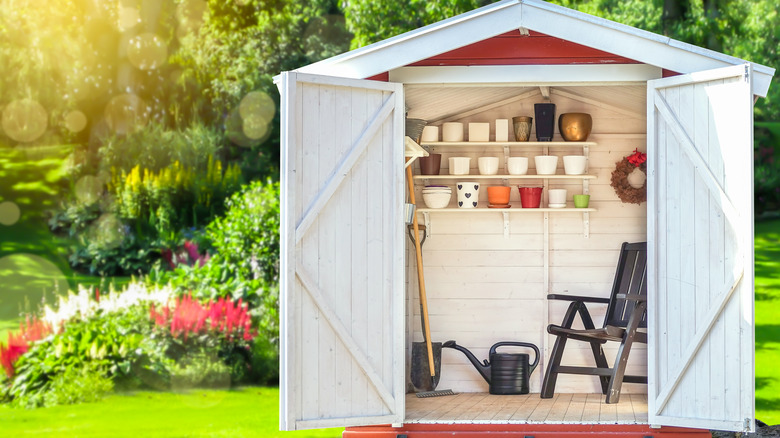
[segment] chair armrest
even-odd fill
[[[609,298],[592,297],[578,296],[567,295],[557,294],[549,294],[546,299],[553,300],[578,301],[583,302],[598,303],[609,304]]]
[[[646,302],[647,300],[647,296],[643,295],[633,294],[618,294],[617,293],[616,298],[624,300],[631,301]]]

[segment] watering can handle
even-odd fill
[[[537,346],[531,343],[520,342],[510,341],[503,341],[495,344],[490,348],[489,355],[495,354],[498,347],[505,346],[510,346],[525,347],[533,349],[535,353],[535,358],[533,362],[530,366],[529,375],[532,373],[538,364],[539,360],[540,352]]]

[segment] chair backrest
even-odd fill
[[[634,301],[629,301],[617,298],[617,294],[647,295],[647,242],[631,243],[624,242],[622,245],[616,273],[605,319],[604,326],[611,326],[626,327],[630,317]],[[647,327],[646,314],[642,318],[639,327]]]

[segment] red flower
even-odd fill
[[[639,152],[637,147],[632,155],[628,156],[627,159],[630,163],[636,165],[634,166],[638,167],[647,160],[647,154]]]
[[[191,334],[201,334],[209,331],[221,333],[230,339],[239,334],[245,340],[251,340],[255,335],[251,330],[251,318],[248,312],[248,306],[241,300],[235,303],[225,298],[220,298],[215,302],[210,300],[203,304],[194,299],[191,294],[176,299],[176,307],[172,310],[166,305],[160,314],[154,306],[150,307],[149,317],[156,325],[168,329],[173,337],[181,336],[186,340]]]
[[[0,343],[0,364],[4,369],[9,378],[13,377],[14,373],[14,365],[18,358],[28,351],[32,343],[41,339],[49,335],[52,331],[52,327],[48,324],[35,318],[30,319],[29,315],[24,322],[20,323],[20,328],[18,333],[9,333],[7,347]]]

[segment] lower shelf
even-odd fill
[[[431,214],[451,214],[456,213],[477,214],[500,213],[503,217],[503,221],[504,237],[509,238],[510,234],[509,215],[513,213],[528,214],[544,214],[545,223],[547,223],[549,214],[572,213],[578,213],[582,214],[583,228],[583,237],[589,237],[589,212],[599,211],[594,208],[523,208],[516,206],[518,208],[488,208],[485,206],[480,206],[476,208],[444,208],[440,209],[422,208],[418,208],[417,212],[422,214],[426,230],[426,235],[431,235],[432,231]]]
[[[511,213],[551,213],[574,212],[579,213],[599,211],[594,208],[576,208],[572,207],[558,208],[523,208],[518,205],[507,208],[489,208],[485,206],[474,208],[456,208],[458,207],[437,209],[429,208],[418,208],[417,211],[423,213],[504,213],[502,212]]]

